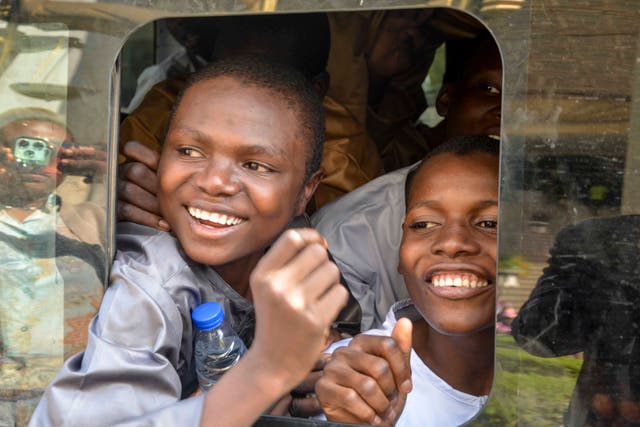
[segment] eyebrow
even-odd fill
[[[282,157],[287,158],[291,154],[280,148],[262,144],[251,144],[241,147],[245,154],[252,155],[258,155],[262,154],[275,157]],[[188,134],[196,140],[202,142],[210,142],[211,138],[209,135],[196,129],[186,126],[180,126],[180,125],[171,129],[171,132],[183,133]]]

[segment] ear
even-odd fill
[[[454,89],[453,85],[449,83],[450,84],[443,84],[440,90],[436,99],[436,109],[438,114],[445,118],[448,112],[453,94]]]
[[[301,190],[296,209],[295,215],[302,215],[305,211],[307,205],[317,188],[321,180],[324,175],[322,170],[319,170],[311,176],[306,182]]]

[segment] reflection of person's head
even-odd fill
[[[418,310],[433,329],[445,334],[467,335],[494,325],[498,205],[498,145],[491,138],[483,136],[458,137],[434,149],[407,181],[407,209],[400,252],[399,272],[403,275],[410,295]]]
[[[302,213],[319,180],[319,166],[324,138],[324,120],[322,106],[309,81],[292,69],[254,57],[237,57],[218,61],[195,74],[177,101],[170,122],[159,166],[159,202],[163,216],[177,235],[187,254],[194,260],[217,267],[221,275],[232,284],[232,279],[224,275],[230,271],[251,271],[254,263],[294,217]]]
[[[436,106],[438,113],[445,118],[447,137],[466,135],[500,135],[502,77],[502,69],[499,49],[489,33],[484,33],[471,40],[448,41],[446,47],[446,70],[441,91],[438,95]]]
[[[57,166],[57,158],[56,153],[62,142],[71,140],[72,137],[66,127],[64,119],[56,114],[47,110],[38,108],[21,108],[8,111],[0,115],[0,142],[2,149],[1,164],[3,184],[0,191],[2,204],[18,207],[26,207],[45,198],[54,190],[63,176]]]

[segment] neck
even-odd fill
[[[260,251],[226,264],[214,267],[216,271],[225,281],[230,286],[240,295],[249,301],[253,301],[249,281],[250,276],[253,270],[263,255],[263,252]]]
[[[425,364],[437,375],[457,390],[476,396],[487,395],[490,391],[493,381],[494,359],[494,328],[489,327],[468,336],[454,336],[441,334],[431,327],[424,319],[414,322],[413,337],[413,348]]]
[[[23,222],[27,217],[33,213],[33,210],[26,209],[20,208],[8,208],[4,211],[6,211],[8,215],[19,222]]]
[[[9,203],[4,204],[5,212],[14,219],[20,222],[22,222],[28,217],[36,210],[42,208],[47,198],[41,198],[28,203],[20,202],[21,206],[16,208]]]

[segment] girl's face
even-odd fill
[[[403,228],[403,237],[401,245],[399,271],[404,277],[408,291],[417,308],[431,327],[444,334],[466,335],[494,325],[498,205],[498,158],[489,154],[477,152],[462,156],[446,153],[438,155],[428,160],[414,178],[407,204],[407,213]]]

